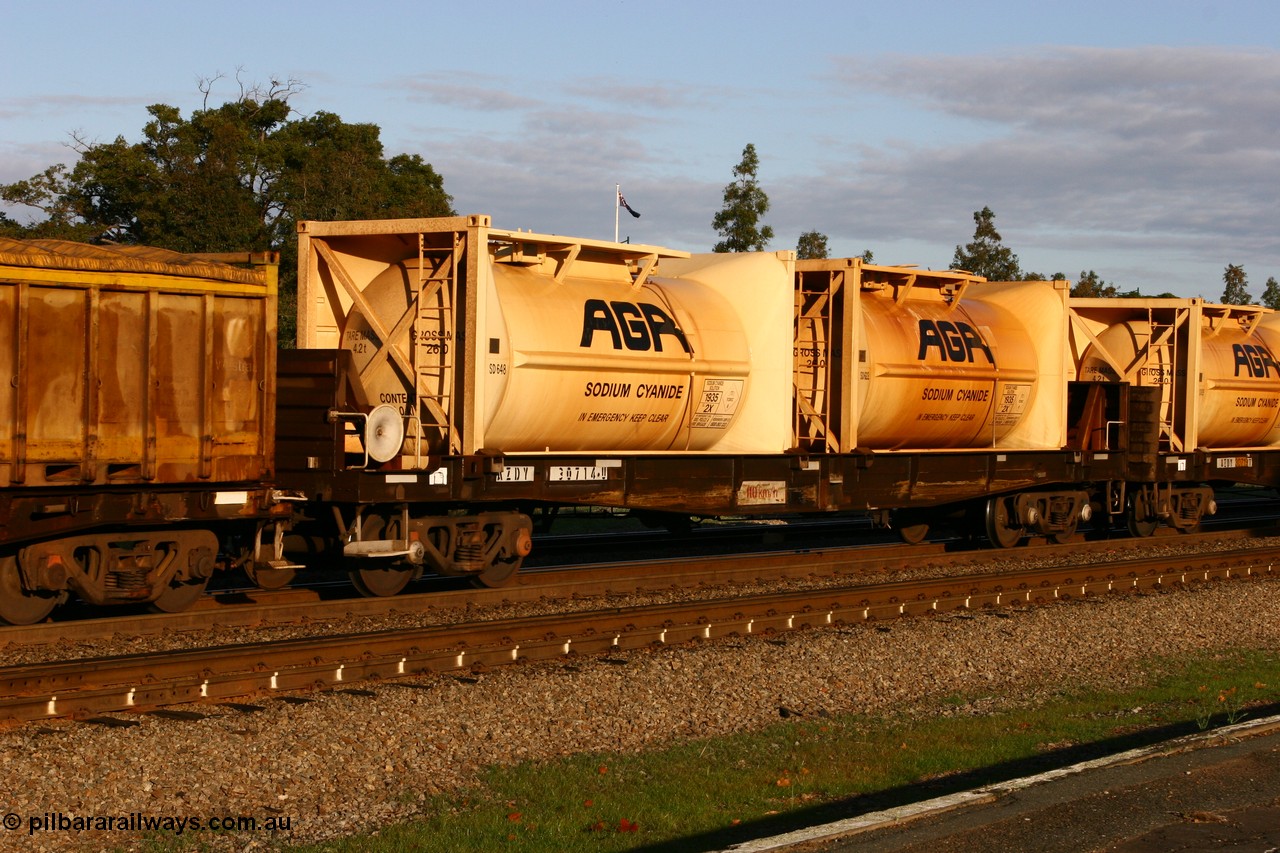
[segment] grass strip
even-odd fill
[[[1121,692],[1085,689],[1061,692],[1027,707],[1010,707],[1012,697],[952,696],[884,718],[855,715],[788,719],[763,731],[678,744],[663,750],[636,754],[597,753],[489,769],[479,786],[460,795],[430,800],[423,818],[366,835],[300,849],[329,853],[402,850],[495,851],[686,851],[722,849],[735,842],[856,815],[1013,778],[1268,713],[1280,694],[1280,655],[1270,651],[1233,650],[1187,659],[1153,661],[1134,675],[1137,686]]]

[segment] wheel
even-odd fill
[[[506,585],[517,572],[522,562],[522,559],[515,559],[509,562],[498,562],[487,567],[479,573],[471,576],[471,581],[474,586],[482,588],[496,588]]]
[[[1010,511],[1009,499],[1005,498],[993,497],[988,500],[984,513],[986,530],[988,541],[996,548],[1011,548],[1017,545],[1025,534],[1022,527],[1013,525],[1013,517]]]
[[[66,598],[66,593],[29,592],[23,588],[16,557],[11,556],[0,558],[0,623],[19,625],[27,625],[39,622],[46,618],[54,608]]]
[[[908,513],[894,515],[891,522],[898,535],[903,542],[909,544],[918,544],[925,540],[929,531],[929,524],[921,516]]]
[[[929,530],[929,525],[926,523],[919,523],[898,527],[898,533],[900,538],[905,543],[914,545],[923,542],[927,537]]]
[[[387,597],[396,595],[405,589],[411,581],[420,576],[421,572],[417,566],[392,565],[372,559],[349,570],[349,575],[355,588],[365,597]],[[371,512],[365,515],[362,524],[362,538],[366,540],[390,540],[402,538],[400,516],[395,514],[382,515]]]
[[[393,596],[403,591],[416,575],[416,571],[411,568],[373,567],[353,569],[349,573],[353,584],[361,594],[367,597],[386,597]]]
[[[1126,514],[1126,525],[1130,535],[1139,538],[1144,538],[1152,536],[1160,524],[1158,518],[1147,516],[1146,511],[1146,502],[1140,499],[1130,501]]]
[[[1126,518],[1126,523],[1128,531],[1133,537],[1144,538],[1152,536],[1155,532],[1159,523],[1157,519],[1138,519],[1130,512]]]
[[[149,605],[152,609],[159,612],[172,613],[180,612],[187,609],[204,594],[209,579],[207,577],[199,580],[187,581],[175,581],[154,601]]]
[[[294,579],[296,575],[296,568],[292,565],[281,568],[276,568],[267,563],[256,563],[250,560],[245,567],[245,571],[248,576],[261,590],[277,590],[288,586]]]
[[[504,514],[492,522],[493,527],[470,532],[459,545],[458,553],[467,555],[476,562],[484,561],[484,566],[478,573],[470,575],[473,586],[494,588],[504,586],[513,578],[532,549],[531,531],[528,517],[518,514]],[[691,521],[689,516],[669,516],[669,519]]]

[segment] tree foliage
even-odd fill
[[[826,259],[830,257],[830,251],[827,235],[815,230],[802,232],[798,240],[796,252],[798,260],[815,259]],[[866,249],[859,256],[864,263],[869,264],[874,263],[874,256],[872,250]]]
[[[990,281],[1012,281],[1023,279],[1017,254],[1003,244],[1001,236],[994,226],[995,215],[990,208],[984,206],[983,210],[974,212],[973,217],[976,227],[972,241],[962,247],[957,245],[952,262],[952,268],[967,271],[984,277]]]
[[[1267,279],[1261,299],[1261,304],[1272,309],[1280,310],[1280,286],[1273,275]]]
[[[21,236],[24,230],[22,225],[9,217],[2,211],[0,211],[0,237],[5,237],[16,238]]]
[[[1119,296],[1119,290],[1117,284],[1105,282],[1093,269],[1087,272],[1081,271],[1079,278],[1071,290],[1071,297],[1090,298],[1113,298]]]
[[[774,236],[773,228],[760,224],[761,217],[770,209],[768,197],[758,184],[757,176],[759,161],[754,145],[749,143],[743,150],[741,162],[733,169],[735,180],[724,188],[723,207],[713,218],[712,225],[723,238],[713,248],[713,252],[742,252],[763,250]]]
[[[825,259],[829,257],[828,239],[826,235],[814,230],[802,232],[799,237],[797,245],[797,258],[802,260],[809,259]]]
[[[1224,289],[1221,299],[1222,304],[1239,305],[1247,305],[1252,303],[1252,298],[1247,289],[1247,276],[1243,266],[1239,265],[1228,264],[1223,273]]]
[[[287,101],[301,88],[298,83],[273,81],[269,87],[242,88],[238,99],[209,108],[207,80],[204,105],[185,119],[177,107],[159,104],[147,107],[149,118],[137,143],[118,137],[110,143],[75,142],[79,160],[71,167],[56,165],[26,180],[0,187],[0,198],[42,210],[46,218],[17,228],[13,236],[58,238],[156,246],[184,252],[267,250],[281,251],[281,341],[291,342],[294,328],[293,301],[296,285],[296,223],[305,219],[353,219],[450,215],[454,211],[440,175],[417,155],[400,154],[386,160],[377,124],[348,124],[330,112],[295,118]],[[0,222],[0,233],[10,233],[12,222]]]

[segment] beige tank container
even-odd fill
[[[1064,393],[1062,356],[1052,348],[1066,336],[1063,294],[1049,282],[1021,283],[971,284],[959,299],[938,289],[918,288],[902,299],[889,288],[863,291],[860,361],[858,379],[858,446],[870,449],[1007,447],[1038,448],[1062,446],[1059,398]]]
[[[1065,282],[988,283],[966,272],[869,265],[856,258],[798,262],[795,335],[796,445],[842,453],[847,447],[881,451],[989,448],[1056,449],[1065,445],[1066,387],[1075,370],[1065,351],[1068,321]]]
[[[404,465],[425,454],[448,452],[631,452],[692,451],[780,452],[788,447],[791,270],[789,254],[694,259],[670,250],[491,229],[485,216],[442,220],[304,224],[300,302],[310,309],[300,323],[302,346],[339,346],[350,351],[371,405],[394,406],[407,422]],[[462,328],[475,328],[472,347],[466,346]],[[424,449],[415,442],[420,423]]]
[[[750,360],[749,383],[714,382],[695,391],[696,407],[693,417],[703,424],[716,425],[734,417],[731,428],[721,431],[713,446],[717,452],[740,453],[780,453],[794,446],[791,428],[793,397],[793,329],[795,260],[793,251],[772,253],[710,253],[663,260],[660,273],[675,280],[671,283],[712,293],[740,319]]]
[[[1145,299],[1141,300],[1073,300],[1082,381],[1127,381],[1137,386],[1162,388],[1161,425],[1162,440],[1175,452],[1196,449],[1272,447],[1280,445],[1280,365],[1275,354],[1280,351],[1280,316],[1259,306],[1209,305],[1198,299]]]

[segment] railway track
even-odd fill
[[[1255,547],[1205,554],[1140,558],[1116,563],[1064,566],[879,583],[850,579],[821,589],[720,596],[671,604],[612,607],[576,612],[253,643],[4,667],[0,677],[0,719],[14,722],[156,709],[169,706],[337,687],[356,682],[486,667],[690,641],[777,633],[811,627],[849,625],[944,612],[1020,606],[1239,578],[1274,577],[1280,549]]]
[[[1009,560],[1060,560],[1078,555],[1130,553],[1170,543],[1189,550],[1213,542],[1249,539],[1275,531],[1268,528],[1223,530],[1189,536],[1172,533],[1149,539],[1104,539],[1088,542],[1083,535],[1068,544],[1033,544],[1013,551],[969,550],[957,542],[932,542],[909,546],[904,544],[805,546],[792,541],[788,549],[780,531],[766,550],[673,559],[664,557],[601,563],[586,564],[550,566],[522,571],[510,585],[496,589],[477,589],[449,579],[419,585],[424,591],[383,598],[346,597],[346,585],[336,597],[333,587],[292,588],[283,590],[236,589],[209,594],[189,610],[177,613],[140,612],[68,619],[27,626],[0,626],[0,663],[5,648],[60,643],[92,643],[118,636],[143,637],[232,628],[257,628],[384,617],[395,614],[443,614],[477,608],[696,588],[711,596],[718,585],[817,580],[823,583],[880,576],[906,570],[948,572],[981,570],[983,566]],[[609,550],[616,550],[619,539],[610,536]]]
[[[703,526],[680,533],[652,530],[543,535],[535,555],[511,584],[497,589],[475,588],[458,578],[428,577],[409,587],[408,594],[369,599],[359,597],[344,571],[327,578],[321,574],[283,590],[264,590],[232,582],[220,589],[212,588],[186,611],[159,614],[142,608],[101,609],[70,604],[56,610],[53,620],[32,625],[0,626],[0,666],[7,647],[64,642],[92,642],[117,635],[146,636],[237,627],[246,628],[429,611],[556,598],[630,593],[679,586],[778,580],[830,573],[840,574],[894,571],[926,560],[939,565],[999,560],[1001,555],[958,536],[905,547],[892,532],[873,531],[863,519],[802,518],[768,524],[747,522]],[[1030,543],[1009,553],[1026,559],[1068,550],[1087,552],[1141,548],[1166,538],[1191,548],[1207,539],[1268,535],[1275,531],[1274,501],[1260,499],[1254,489],[1242,495],[1226,494],[1222,514],[1205,524],[1205,534],[1186,536],[1162,529],[1153,539],[1110,539],[1104,531],[1081,532],[1064,545]]]

